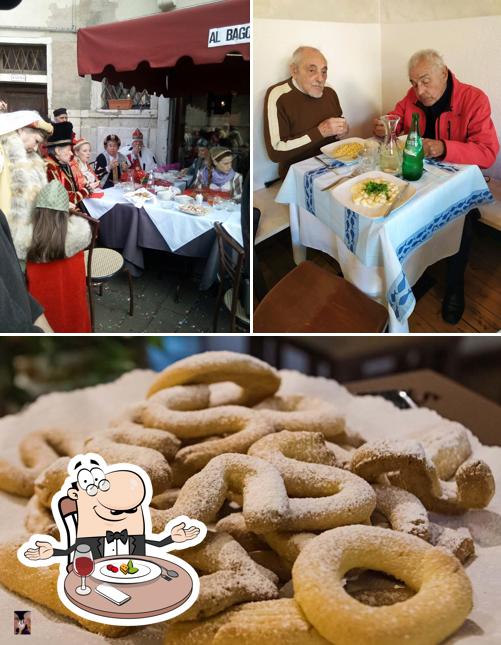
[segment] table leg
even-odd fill
[[[299,208],[296,204],[289,204],[290,216],[290,224],[292,247],[293,255],[295,264],[297,265],[306,260],[306,247],[300,243],[300,237]]]

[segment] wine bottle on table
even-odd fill
[[[407,180],[411,181],[418,180],[422,176],[424,155],[423,144],[419,129],[419,114],[413,112],[411,128],[407,138],[403,153],[402,172],[402,177]]]

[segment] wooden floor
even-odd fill
[[[414,333],[493,333],[501,330],[501,232],[479,223],[476,228],[469,264],[465,276],[465,290],[466,308],[461,321],[456,325],[449,325],[441,319],[441,300],[444,292],[445,276],[445,260],[429,268],[427,272],[437,282],[418,301],[414,311],[409,320],[410,331]],[[270,289],[276,282],[295,266],[292,255],[289,230],[285,230],[256,246],[256,251],[266,288]],[[325,254],[309,249],[308,258],[316,263],[337,273],[341,272],[337,262]]]

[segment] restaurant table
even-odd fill
[[[383,303],[389,310],[389,332],[409,332],[408,321],[416,302],[411,287],[419,278],[427,267],[442,259],[458,252],[466,213],[476,206],[493,200],[478,166],[427,162],[421,179],[412,183],[417,193],[386,217],[372,218],[361,215],[338,202],[333,191],[322,191],[333,179],[333,173],[316,159],[312,158],[291,166],[276,198],[276,202],[289,204],[291,233],[294,257],[297,264],[306,259],[306,248],[311,247],[329,254],[339,262],[343,276],[371,297]],[[334,167],[341,164],[324,154],[323,159]]]
[[[166,613],[175,609],[185,602],[192,592],[192,579],[185,569],[172,561],[150,556],[132,556],[133,562],[140,561],[149,561],[157,564],[162,568],[164,573],[166,569],[175,570],[179,575],[169,581],[160,576],[151,581],[120,584],[113,579],[106,582],[99,579],[94,579],[91,574],[86,579],[86,584],[92,591],[87,595],[78,595],[75,589],[81,585],[81,577],[71,570],[66,577],[64,583],[64,590],[66,595],[72,603],[86,611],[99,616],[126,619],[146,618]],[[109,585],[130,596],[130,599],[121,605],[116,604],[95,591],[95,587],[102,584]],[[102,562],[118,559],[120,556],[95,559],[95,572]],[[130,556],[123,556],[124,559]]]
[[[121,250],[128,269],[134,277],[139,277],[144,269],[144,260],[143,249],[151,249],[171,252],[183,256],[208,258],[200,285],[200,289],[208,289],[216,278],[217,264],[213,257],[213,248],[216,243],[215,239],[214,222],[218,221],[229,226],[233,229],[239,226],[240,210],[229,211],[212,209],[206,216],[195,216],[183,213],[173,208],[167,209],[161,206],[156,196],[141,207],[136,206],[125,198],[123,190],[117,186],[105,190],[101,199],[89,198],[83,200],[86,208],[91,216],[100,220],[100,240],[104,246]]]
[[[344,385],[352,394],[376,392],[395,389],[406,391],[417,404],[437,411],[440,415],[451,420],[460,422],[471,430],[480,440],[484,445],[501,445],[501,406],[490,400],[466,388],[460,384],[432,370],[416,370],[387,376],[350,382]]]

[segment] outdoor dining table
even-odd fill
[[[166,613],[178,607],[186,601],[192,592],[192,579],[185,569],[174,562],[151,556],[135,557],[134,562],[142,561],[155,563],[165,570],[174,570],[178,575],[174,578],[167,579],[161,576],[143,583],[123,584],[111,580],[105,584],[114,587],[131,597],[120,606],[95,591],[96,586],[103,584],[103,580],[94,578],[92,574],[86,578],[86,585],[92,589],[88,595],[79,595],[75,589],[81,585],[81,577],[72,569],[65,578],[64,585],[64,591],[66,595],[73,604],[92,614],[111,618],[132,619],[146,618]],[[116,556],[96,559],[94,571],[98,569],[103,562],[116,559]]]
[[[139,207],[130,202],[125,196],[125,191],[120,187],[114,187],[105,190],[102,198],[88,198],[83,201],[87,210],[92,217],[100,220],[99,234],[101,243],[108,247],[121,250],[128,269],[134,277],[139,277],[144,269],[143,249],[154,249],[196,258],[207,258],[202,278],[199,286],[201,290],[208,289],[215,280],[217,272],[217,257],[214,253],[215,241],[214,222],[218,221],[234,230],[240,227],[240,209],[228,210],[210,208],[206,215],[196,216],[181,212],[174,206],[165,208],[156,196]]]
[[[411,287],[429,266],[441,259],[455,254],[459,249],[465,215],[474,207],[492,201],[493,197],[478,166],[426,162],[424,172],[420,180],[411,182],[417,192],[402,205],[393,209],[386,217],[370,218],[342,205],[336,198],[335,190],[320,190],[336,180],[333,172],[314,157],[291,166],[276,199],[280,203],[289,204],[292,245],[296,265],[306,258],[306,248],[311,247],[327,253],[339,262],[344,277],[370,296],[387,306],[389,314],[389,331],[395,333],[409,332],[408,321],[416,303]],[[323,160],[335,167],[341,163],[323,155]]]

